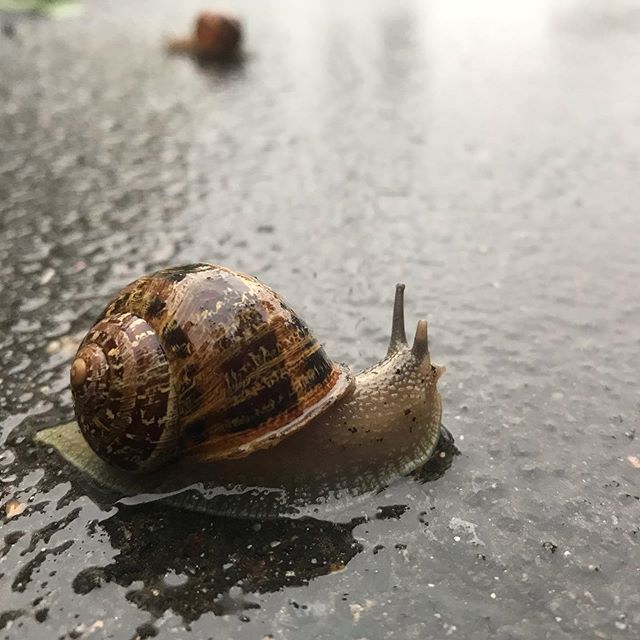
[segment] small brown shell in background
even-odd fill
[[[242,39],[242,30],[240,21],[236,18],[225,14],[214,12],[201,12],[195,21],[193,36],[186,38],[173,38],[169,40],[168,47],[171,52],[192,54],[201,58],[222,60],[236,57],[239,53]]]

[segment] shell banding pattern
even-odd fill
[[[108,462],[133,471],[156,467],[165,459],[178,456],[204,460],[244,456],[259,448],[272,446],[278,439],[299,428],[324,407],[346,393],[352,387],[349,373],[331,361],[307,327],[275,292],[252,277],[216,265],[200,264],[164,270],[135,281],[115,296],[81,346],[78,355],[87,363],[88,377],[74,394],[79,423],[91,447]],[[136,399],[123,404],[122,392],[112,386],[115,380],[127,380]],[[110,418],[116,413],[124,427],[114,429],[118,435],[105,436]],[[124,331],[133,338],[103,338],[102,333],[115,319],[115,326],[105,333]],[[111,361],[130,343],[132,356]],[[117,460],[122,444],[127,460]],[[81,396],[93,397],[92,408]],[[168,411],[163,417],[159,415],[162,406]],[[135,455],[128,449],[139,448]]]
[[[171,456],[171,442],[175,437],[177,421],[174,396],[170,383],[170,370],[165,354],[153,330],[144,320],[129,313],[122,313],[103,319],[96,324],[80,346],[72,369],[71,380],[77,418],[81,429],[90,446],[106,461],[129,471],[137,471],[152,467]],[[78,361],[84,364],[79,375],[76,370]]]

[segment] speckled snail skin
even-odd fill
[[[353,377],[347,369],[332,362],[308,328],[277,294],[254,278],[217,265],[197,264],[163,270],[139,279],[117,293],[82,342],[71,366],[71,383],[77,422],[41,431],[37,439],[56,448],[65,458],[101,484],[131,496],[137,492],[172,492],[196,483],[206,487],[278,489],[294,502],[313,502],[344,491],[351,495],[379,489],[398,476],[412,472],[430,458],[441,434],[441,399],[435,384],[445,369],[430,363],[426,321],[419,320],[412,348],[406,344],[403,303],[404,285],[397,285],[389,350],[383,361]]]

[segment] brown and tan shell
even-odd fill
[[[219,12],[203,11],[198,16],[195,22],[192,35],[187,37],[171,38],[168,42],[168,50],[175,53],[186,53],[206,59],[221,60],[237,58],[240,53],[242,38],[242,27],[240,21],[235,17]]]
[[[300,428],[353,388],[350,372],[332,362],[304,323],[275,292],[254,278],[217,265],[199,264],[163,270],[136,280],[116,295],[80,345],[70,373],[77,420],[88,443],[106,462],[130,471],[147,471],[172,458],[192,458],[198,461],[243,457],[258,449],[267,448]]]

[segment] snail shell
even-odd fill
[[[242,39],[242,29],[240,21],[232,16],[210,11],[204,11],[199,14],[195,22],[192,35],[188,37],[170,38],[167,44],[169,51],[175,53],[185,53],[194,55],[204,59],[217,60],[228,60],[238,56],[240,51]]]
[[[79,347],[71,369],[71,385],[78,424],[90,447],[107,463],[130,472],[147,472],[178,456],[198,461],[246,456],[257,449],[273,446],[277,441],[299,429],[350,390],[351,377],[347,370],[331,361],[307,327],[274,291],[254,278],[216,265],[199,264],[164,270],[135,281],[115,296]]]

